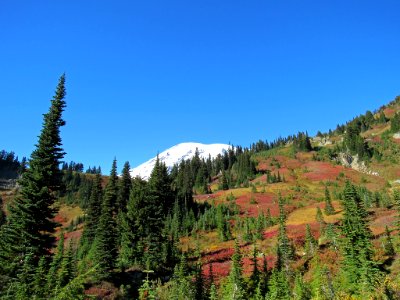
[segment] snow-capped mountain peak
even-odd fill
[[[205,144],[199,143],[189,142],[187,143],[181,143],[174,146],[162,152],[158,155],[160,161],[164,163],[169,170],[176,164],[179,164],[182,160],[186,160],[191,158],[195,155],[196,147],[198,150],[199,154],[201,158],[207,158],[210,154],[212,159],[219,154],[223,154],[223,152],[228,150],[231,146],[226,144]],[[131,177],[141,176],[140,177],[146,180],[148,179],[154,167],[157,156],[130,170]]]

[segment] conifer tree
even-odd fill
[[[34,259],[33,252],[28,249],[27,253],[24,257],[24,261],[22,263],[22,267],[18,271],[16,283],[10,290],[11,295],[9,294],[7,296],[14,296],[14,299],[29,299],[34,293],[34,288],[33,284],[34,282],[36,265]]]
[[[342,249],[344,258],[342,266],[343,277],[345,281],[345,287],[350,293],[359,294],[365,294],[373,289],[379,273],[375,263],[372,259],[373,255],[371,240],[372,235],[366,221],[367,213],[359,196],[355,188],[351,183],[347,181],[343,194],[344,194],[343,204],[344,210],[341,228],[342,234],[344,236]]]
[[[121,180],[119,182],[119,188],[118,199],[117,203],[118,211],[121,211],[126,212],[127,208],[127,204],[129,199],[130,193],[132,186],[132,179],[130,173],[130,165],[128,161],[124,163],[124,166],[122,172]]]
[[[335,225],[331,223],[328,223],[326,227],[326,229],[324,235],[328,242],[330,242],[330,246],[336,251],[338,251],[339,246],[338,235],[335,231]]]
[[[326,215],[331,215],[335,213],[335,211],[332,205],[331,199],[329,191],[327,187],[325,187],[325,211]]]
[[[205,297],[206,293],[205,292],[205,284],[203,275],[202,270],[202,264],[200,258],[195,268],[195,299],[201,300],[206,298]]]
[[[149,184],[149,191],[154,202],[158,203],[159,206],[161,206],[163,216],[167,216],[168,212],[172,209],[174,202],[174,196],[171,189],[171,180],[168,174],[168,171],[165,164],[160,162],[158,155],[156,161],[148,182]],[[190,203],[184,203],[184,207],[189,207]]]
[[[304,281],[302,276],[299,272],[295,277],[295,281],[293,291],[293,299],[296,300],[306,300],[311,299],[311,293],[307,285]]]
[[[398,112],[392,117],[391,122],[391,130],[394,134],[395,133],[400,131],[400,113]]]
[[[189,299],[195,299],[196,290],[191,281],[189,277],[189,273],[186,254],[183,253],[179,264],[175,266],[174,277],[172,284],[171,293],[168,298],[180,300]]]
[[[279,219],[279,232],[278,236],[277,255],[277,268],[279,271],[283,271],[287,274],[289,273],[290,263],[294,257],[294,253],[293,248],[287,235],[286,228],[286,214],[284,210],[283,201],[282,197],[279,197],[279,208],[280,212]]]
[[[65,232],[61,231],[60,236],[55,254],[52,258],[52,259],[47,277],[46,284],[46,294],[51,295],[54,291],[56,287],[58,275],[59,270],[60,270],[64,254],[64,233]]]
[[[395,250],[393,245],[391,237],[390,232],[387,225],[385,227],[385,235],[383,244],[385,252],[385,255],[392,256],[395,254]]]
[[[258,266],[258,261],[257,257],[258,251],[256,246],[254,243],[253,247],[253,251],[251,260],[252,264],[252,273],[250,277],[248,282],[247,289],[248,290],[250,294],[254,294],[255,295],[257,289],[258,289],[262,287],[260,287],[259,283],[261,282],[261,273]],[[260,293],[261,291],[261,289],[260,289]]]
[[[222,171],[222,181],[221,186],[223,190],[227,190],[229,189],[229,185],[227,177],[227,172],[229,171]]]
[[[313,235],[312,236],[311,228],[309,224],[306,225],[305,244],[305,252],[308,257],[312,257],[315,253],[317,249],[317,242]]]
[[[163,230],[165,217],[166,217],[173,204],[172,198],[171,183],[165,164],[161,163],[157,157],[155,165],[151,174],[146,188],[146,192],[141,200],[143,204],[142,216],[144,223],[140,226],[144,226],[143,240],[145,250],[143,259],[147,266],[153,270],[162,269],[164,266],[163,253],[159,250],[164,248],[167,238]]]
[[[45,292],[46,284],[45,286],[46,281],[47,271],[47,266],[46,257],[42,256],[39,261],[38,266],[35,272],[35,275],[33,279],[33,294],[39,299],[41,299],[45,297]]]
[[[267,260],[265,254],[263,254],[262,272],[261,273],[259,283],[257,288],[258,292],[259,295],[263,297],[267,294],[268,290],[268,282],[270,273],[268,270],[268,265]]]
[[[330,300],[336,299],[335,296],[335,291],[330,274],[329,270],[326,266],[322,266],[317,256],[313,261],[317,264],[314,267],[313,281],[311,283],[313,299],[317,299]]]
[[[289,282],[288,283],[288,278],[286,274],[283,270],[279,270],[275,268],[273,271],[269,281],[268,288],[268,293],[266,297],[266,299],[271,300],[287,300],[292,299]]]
[[[123,269],[128,267],[136,263],[141,263],[144,265],[145,261],[143,261],[143,255],[145,244],[145,239],[147,235],[147,196],[148,193],[147,188],[147,182],[139,178],[134,178],[132,188],[127,206],[127,212],[122,214],[122,220],[120,230],[120,250],[118,256],[118,265]]]
[[[320,235],[323,235],[325,229],[326,223],[324,219],[324,217],[321,209],[319,208],[321,207],[317,207],[316,220],[318,222],[320,231]]]
[[[242,262],[242,258],[240,250],[238,241],[235,239],[235,244],[234,253],[231,258],[232,262],[231,269],[229,274],[228,283],[225,288],[224,295],[224,299],[237,300],[246,299],[242,272],[243,272]]]
[[[1,267],[0,273],[5,273],[14,278],[22,266],[28,251],[32,256],[32,265],[36,267],[41,256],[51,257],[50,250],[53,246],[55,239],[53,234],[57,225],[53,220],[56,210],[53,205],[56,198],[56,192],[60,190],[62,186],[61,178],[62,174],[59,168],[60,162],[64,155],[60,134],[60,127],[65,125],[62,115],[66,105],[64,98],[66,94],[65,89],[65,75],[61,75],[60,79],[48,113],[44,114],[43,126],[35,149],[31,155],[28,168],[23,174],[19,182],[20,186],[20,192],[9,208],[8,222],[3,227],[0,234],[0,239],[3,241],[0,246],[0,263]]]
[[[97,229],[99,218],[101,214],[101,208],[103,195],[102,186],[102,180],[101,176],[98,172],[95,176],[94,184],[93,184],[90,195],[88,208],[86,214],[85,224],[80,242],[81,246],[79,250],[81,255],[82,256],[86,255],[92,245],[93,241],[94,241]]]
[[[73,245],[71,241],[69,243],[68,249],[64,254],[58,274],[57,283],[57,288],[59,289],[65,286],[75,277],[74,270],[74,263],[73,254],[74,256]]]
[[[114,268],[117,256],[116,233],[116,225],[113,213],[115,210],[115,206],[117,198],[117,171],[116,160],[114,159],[111,170],[109,180],[106,187],[104,198],[102,203],[101,212],[92,251],[92,256],[94,263],[97,267],[97,279],[101,280],[109,278],[111,276],[110,272]]]

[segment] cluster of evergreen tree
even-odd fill
[[[394,133],[400,132],[400,113],[398,112],[392,117],[391,122],[391,131]]]
[[[320,233],[320,244],[316,240],[308,224],[305,228],[305,239],[303,244],[305,263],[304,268],[296,268],[294,263],[297,259],[294,246],[287,234],[284,204],[285,200],[280,196],[279,201],[278,236],[276,248],[276,254],[277,258],[275,266],[268,266],[264,255],[254,246],[251,258],[253,270],[249,278],[243,275],[243,258],[238,240],[235,240],[234,253],[231,258],[231,267],[229,276],[219,282],[219,287],[215,284],[212,271],[212,263],[209,263],[209,274],[207,278],[202,272],[202,266],[198,260],[189,265],[186,255],[182,256],[168,285],[156,291],[154,283],[146,281],[141,290],[156,297],[160,293],[169,299],[306,299],[340,299],[348,297],[388,297],[384,299],[394,299],[394,291],[388,284],[384,284],[384,289],[379,286],[383,277],[378,265],[373,259],[372,236],[368,226],[368,215],[363,203],[360,193],[356,187],[347,182],[342,194],[343,216],[339,225],[325,223],[321,210],[319,220],[323,226]],[[321,264],[318,253],[327,246],[331,247],[336,252],[340,253],[342,258],[339,262],[339,272],[334,276],[330,269]],[[395,253],[389,230],[386,229],[383,245],[387,256],[391,256]],[[326,211],[332,212],[329,207],[330,199],[330,193],[326,188]],[[236,229],[241,234],[244,245],[255,240],[246,240],[243,231]],[[304,274],[311,265],[313,273],[307,275],[307,282]],[[243,227],[249,220],[241,219]],[[320,245],[325,245],[321,250]],[[263,258],[261,263],[259,256]],[[140,299],[152,299],[144,297]]]
[[[273,173],[272,172],[272,175],[270,171],[267,171],[267,175],[266,179],[267,183],[273,184],[274,183],[284,182],[285,180],[284,176],[281,176],[278,170],[277,174]]]
[[[345,134],[344,139],[344,147],[348,149],[352,154],[357,154],[360,159],[364,160],[368,160],[372,157],[373,151],[370,149],[368,144],[362,136],[360,135],[361,131],[361,124],[357,121],[353,121],[347,125]]]
[[[88,205],[92,187],[94,183],[93,176],[74,171],[69,169],[63,171],[62,179],[63,185],[63,189],[59,193],[60,201],[70,205],[77,205],[84,209],[86,209]]]
[[[293,141],[293,146],[295,151],[298,152],[296,151],[308,152],[313,150],[310,139],[308,135],[308,133],[299,132],[295,137],[294,135],[292,139]]]
[[[140,299],[156,299],[161,290],[167,299],[332,299],[349,295],[374,297],[381,272],[374,258],[371,232],[368,226],[368,207],[395,206],[400,215],[400,193],[395,192],[392,199],[385,190],[373,193],[362,187],[356,187],[348,182],[339,197],[343,207],[343,217],[339,225],[325,223],[321,208],[316,210],[322,244],[341,254],[340,269],[335,278],[318,260],[319,245],[309,225],[305,225],[305,239],[303,244],[305,268],[293,268],[299,253],[288,236],[286,225],[285,199],[279,197],[279,218],[272,218],[270,212],[253,217],[241,217],[233,195],[227,197],[228,204],[199,204],[193,201],[193,192],[208,193],[211,180],[219,178],[222,189],[248,184],[257,171],[251,155],[258,151],[265,151],[292,141],[295,151],[312,151],[310,140],[305,132],[269,143],[260,141],[249,148],[233,147],[215,159],[201,159],[197,150],[194,157],[175,166],[169,175],[166,166],[157,159],[148,181],[130,177],[129,162],[125,162],[121,175],[117,176],[117,160],[113,161],[110,174],[106,180],[102,177],[100,167],[83,174],[83,165],[75,162],[60,164],[65,154],[61,144],[60,128],[66,124],[61,115],[65,108],[65,75],[60,80],[49,110],[44,116],[43,125],[36,148],[31,155],[28,168],[22,173],[19,192],[9,206],[7,217],[2,209],[3,204],[0,197],[0,299],[84,299],[85,284],[95,284],[104,281],[114,281],[127,270],[133,268],[154,273],[154,277],[170,281],[156,290],[155,283],[146,278],[138,292]],[[211,263],[208,278],[204,277],[200,249],[190,263],[186,254],[179,251],[177,245],[179,238],[217,229],[220,242],[236,238],[229,276],[220,282],[219,289],[213,279]],[[57,249],[55,234],[58,225],[55,221],[56,200],[80,205],[85,211],[83,234],[79,242],[70,241],[66,246],[64,232],[60,232]],[[264,238],[263,233],[266,228],[276,224],[278,229],[275,266],[268,268],[265,255],[261,265],[258,258],[262,254],[254,244],[251,260],[253,271],[249,279],[243,276],[243,259],[238,237],[245,243],[253,243]],[[368,113],[348,123],[344,142],[347,148],[365,159],[369,157],[369,149],[360,134],[375,122],[388,122],[384,114],[377,119]],[[391,257],[396,253],[387,226],[382,243],[386,255]],[[325,215],[335,214],[329,190],[325,188]],[[18,159],[3,150],[0,160],[16,167]],[[308,265],[314,265],[311,282],[306,282],[303,277]],[[281,181],[280,175],[268,173],[269,183]],[[383,294],[390,299],[394,292],[386,285]],[[25,166],[25,162],[19,164],[18,168]],[[128,291],[132,296],[136,291]]]
[[[0,178],[12,179],[16,179],[25,170],[26,166],[26,159],[24,156],[21,161],[21,163],[18,158],[13,151],[9,152],[8,152],[4,150],[1,151],[0,152]]]
[[[200,158],[200,153],[196,150],[194,157],[192,159],[184,160],[178,165],[176,165],[172,168],[171,175],[174,187],[180,193],[180,197],[190,198],[195,190],[201,193],[210,193],[209,184],[215,179],[219,177],[221,185],[221,189],[226,189],[248,183],[256,174],[255,162],[251,159],[251,150],[238,146],[232,147],[223,153],[212,159],[210,156],[206,159]]]
[[[376,112],[378,111],[372,112],[368,110],[366,113],[355,118],[345,124],[341,125],[337,125],[336,130],[333,132],[340,134],[344,134],[347,129],[348,126],[356,126],[357,128],[361,133],[366,131],[372,128],[374,125],[383,123],[387,122],[387,119],[382,110],[377,118],[373,115],[378,113]]]
[[[84,168],[84,165],[82,163],[78,163],[71,161],[70,163],[64,162],[62,164],[62,168],[60,168],[64,171],[71,171],[78,172],[82,173]]]
[[[86,169],[85,173],[90,174],[101,174],[102,172],[101,173],[101,168],[100,166],[96,167],[95,166],[93,167],[89,166],[88,169]]]
[[[298,151],[310,151],[312,150],[309,137],[307,133],[300,132],[297,134],[290,135],[286,137],[280,137],[271,142],[259,140],[258,142],[251,144],[250,149],[251,153],[258,153],[278,148],[283,147],[288,144],[292,143],[296,144],[296,147],[299,147]]]

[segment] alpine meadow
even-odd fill
[[[269,142],[260,140],[248,147],[232,146],[218,154],[201,157],[198,148],[186,159],[182,159],[169,169],[157,154],[150,176],[145,180],[138,176],[131,178],[130,165],[127,161],[119,174],[116,159],[112,161],[110,175],[102,175],[100,166],[84,170],[83,163],[62,161],[66,150],[62,149],[61,129],[65,124],[62,114],[66,108],[65,75],[61,75],[48,112],[43,117],[43,123],[36,147],[29,159],[18,160],[13,151],[1,151],[2,201],[0,241],[0,295],[2,299],[203,299],[366,299],[398,299],[400,295],[398,277],[400,262],[397,252],[400,246],[400,96],[375,111],[369,111],[326,133],[319,132],[314,138],[302,132]]]

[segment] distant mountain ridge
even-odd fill
[[[191,142],[178,144],[162,152],[158,155],[160,161],[164,163],[170,171],[174,165],[179,163],[183,160],[189,159],[193,157],[197,148],[201,158],[207,158],[210,154],[212,159],[219,154],[223,154],[223,152],[228,150],[231,146],[227,144],[206,144]],[[154,167],[156,160],[157,156],[144,163],[130,170],[130,173],[132,177],[138,176],[146,180],[148,179]]]

